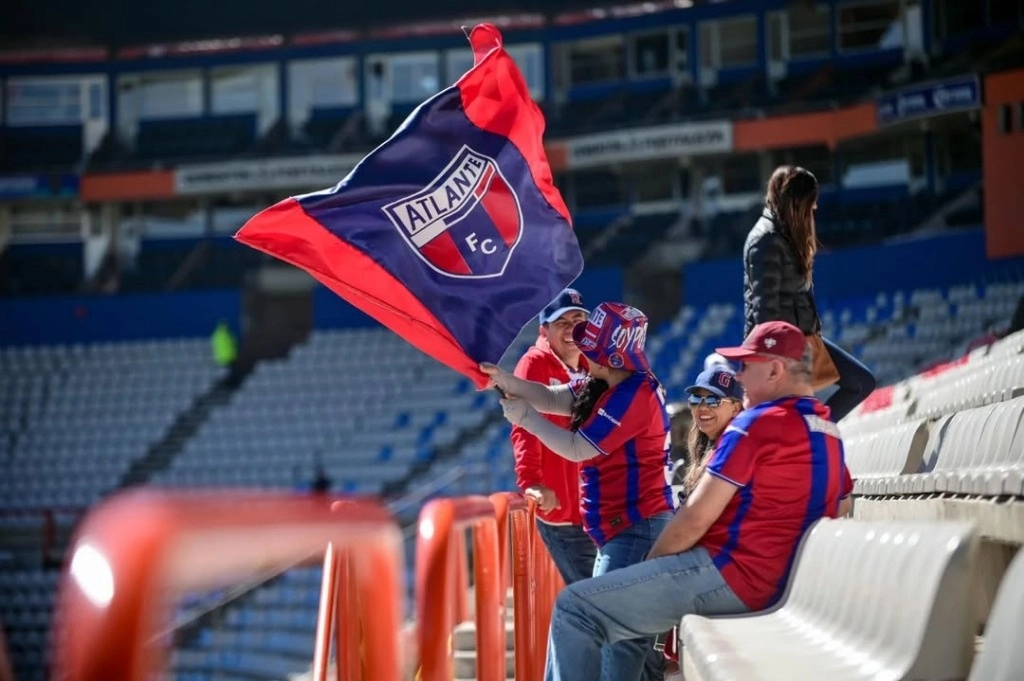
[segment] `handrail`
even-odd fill
[[[532,521],[532,501],[528,502],[520,493],[493,493],[489,498],[494,506],[498,521],[504,591],[511,586],[513,594],[514,648],[514,662],[517,681],[540,681],[536,674],[538,649],[537,644],[535,586],[535,567],[530,558],[536,534]]]
[[[354,548],[350,583],[358,595],[359,612],[347,613],[364,621],[362,657],[370,678],[395,679],[400,677],[401,585],[402,548],[399,530],[387,510],[373,500],[348,500],[333,507],[328,498],[229,491],[192,493],[143,490],[117,493],[88,513],[72,545],[68,570],[62,579],[54,627],[54,677],[70,681],[140,681],[151,678],[166,659],[167,649],[149,644],[153,634],[170,618],[169,596],[223,586],[259,570],[288,565],[316,550]]]
[[[499,561],[499,543],[495,508],[488,499],[477,495],[453,499],[436,499],[425,505],[420,514],[416,556],[415,604],[418,615],[418,645],[420,657],[420,678],[424,681],[448,681],[453,677],[451,640],[454,627],[462,619],[452,606],[459,602],[457,593],[460,568],[465,575],[465,553],[458,551],[460,535],[467,529],[473,529],[473,548],[476,634],[477,640],[477,680],[482,681],[500,681],[505,679],[504,595],[501,591],[502,571]]]

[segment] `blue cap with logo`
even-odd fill
[[[743,396],[742,387],[736,378],[735,374],[731,368],[719,365],[715,365],[699,374],[694,384],[686,388],[685,391],[692,394],[696,389],[705,389],[718,397],[738,400],[742,400]]]
[[[560,293],[558,297],[545,307],[540,316],[540,323],[545,324],[550,323],[556,320],[564,314],[571,311],[581,311],[585,313],[590,313],[584,306],[582,295],[575,289],[567,288]]]

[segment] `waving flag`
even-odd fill
[[[255,215],[235,236],[239,241],[306,270],[330,289],[431,356],[483,385],[486,379],[476,370],[479,361],[497,362],[524,326],[580,274],[582,258],[565,203],[554,186],[542,142],[544,120],[512,58],[502,48],[501,35],[493,25],[481,24],[469,33],[476,64],[460,80],[419,106],[392,137],[362,160],[347,177],[331,189],[287,199]]]

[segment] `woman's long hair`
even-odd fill
[[[571,414],[570,430],[575,432],[589,419],[598,400],[603,393],[608,390],[609,385],[605,380],[589,377],[573,403]]]
[[[689,455],[689,461],[685,475],[682,482],[683,490],[686,495],[691,494],[705,471],[710,456],[714,450],[715,442],[698,428],[696,418],[688,431],[687,444]]]
[[[782,165],[774,171],[768,183],[765,201],[767,208],[777,220],[784,235],[789,241],[796,255],[800,271],[807,283],[812,283],[813,264],[818,245],[813,210],[818,194],[818,184],[816,178],[810,171],[798,166]]]

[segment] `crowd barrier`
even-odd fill
[[[401,533],[388,511],[376,501],[251,494],[235,492],[177,493],[148,491],[119,494],[88,513],[69,548],[70,561],[62,579],[53,628],[54,676],[69,681],[141,680],[153,678],[166,661],[171,638],[166,632],[170,606],[185,593],[221,587],[242,581],[259,572],[278,572],[323,555],[323,571],[311,679],[402,679],[404,657],[401,615]],[[433,500],[422,508],[417,527],[416,593],[418,680],[448,681],[452,678],[454,626],[470,618],[468,562],[472,562],[477,678],[481,681],[505,680],[505,606],[508,590],[512,593],[516,679],[538,681],[543,677],[547,628],[561,580],[536,530],[534,504],[515,493],[495,493],[488,498],[477,496]],[[472,530],[472,548],[467,551],[465,531]],[[0,657],[0,681],[6,680]]]
[[[364,623],[359,650],[342,650],[342,658],[360,656],[370,679],[400,679],[400,597],[402,554],[400,529],[383,506],[371,500],[350,500],[333,506],[325,499],[228,491],[197,493],[144,492],[123,492],[88,513],[69,550],[70,559],[60,587],[53,630],[54,677],[67,681],[149,681],[166,662],[170,637],[161,634],[176,595],[238,583],[256,571],[271,568],[283,569],[326,551],[348,556],[350,569],[342,575],[346,583],[337,593],[355,594],[359,612],[349,613]]]

